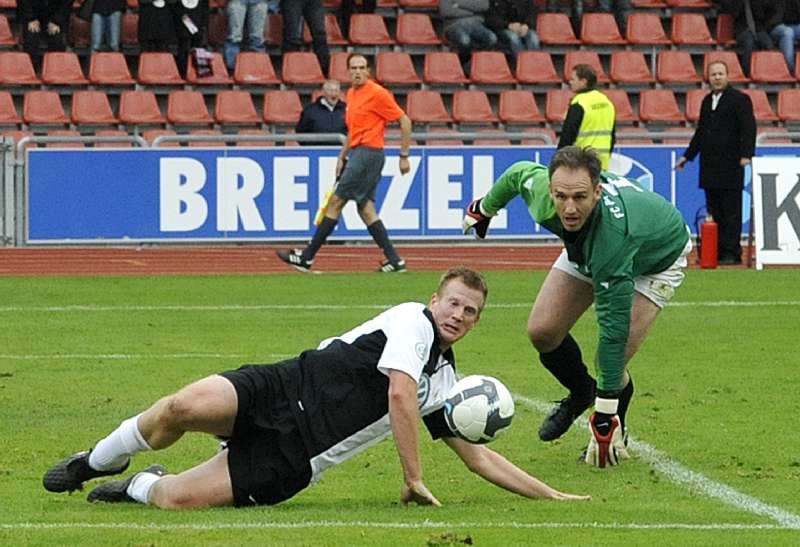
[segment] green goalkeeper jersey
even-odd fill
[[[481,202],[483,211],[488,215],[494,215],[518,194],[524,200],[533,219],[563,240],[570,262],[576,263],[578,271],[592,279],[599,330],[598,359],[598,390],[611,391],[622,389],[625,360],[625,349],[628,338],[635,277],[665,271],[678,259],[688,240],[688,232],[680,212],[660,195],[644,189],[635,181],[607,172],[601,174],[601,197],[582,229],[577,232],[567,232],[560,221],[549,193],[548,166],[528,161],[520,161],[510,166],[499,178]]]

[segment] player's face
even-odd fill
[[[720,63],[714,63],[709,66],[709,83],[713,91],[720,91],[728,85],[728,76],[726,66]]]
[[[600,198],[600,184],[593,185],[588,171],[582,168],[572,169],[565,167],[559,167],[553,174],[550,180],[550,194],[553,200],[558,215],[566,230],[570,232],[577,232],[583,227]]]
[[[441,290],[441,294],[433,293],[429,305],[442,342],[443,347],[449,347],[464,336],[477,324],[484,301],[483,292],[467,287],[460,279],[456,278],[448,282]]]
[[[350,58],[348,66],[348,70],[351,78],[351,82],[353,86],[358,87],[366,83],[369,77],[369,70],[366,58],[359,55],[357,55]]]

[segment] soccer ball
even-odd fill
[[[470,375],[459,380],[449,392],[445,402],[444,413],[447,424],[453,433],[468,442],[482,444],[490,442],[506,431],[510,426],[514,413],[514,401],[508,389],[496,378],[480,375]]]

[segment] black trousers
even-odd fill
[[[280,7],[283,17],[283,40],[282,49],[284,53],[290,51],[300,51],[303,46],[303,20],[308,23],[312,39],[312,46],[321,66],[323,74],[327,76],[329,72],[330,56],[324,19],[325,15],[325,10],[322,4],[322,0],[281,0]]]
[[[718,225],[718,259],[728,258],[741,259],[742,209],[742,190],[720,189],[705,189],[707,209]]]

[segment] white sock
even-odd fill
[[[129,496],[140,503],[148,504],[149,496],[152,487],[162,476],[154,473],[146,472],[139,472],[133,478],[126,491]]]
[[[132,455],[142,451],[152,450],[141,434],[138,428],[138,421],[140,414],[122,422],[119,427],[99,442],[92,450],[89,457],[89,466],[97,470],[107,470],[120,467],[126,463]]]

